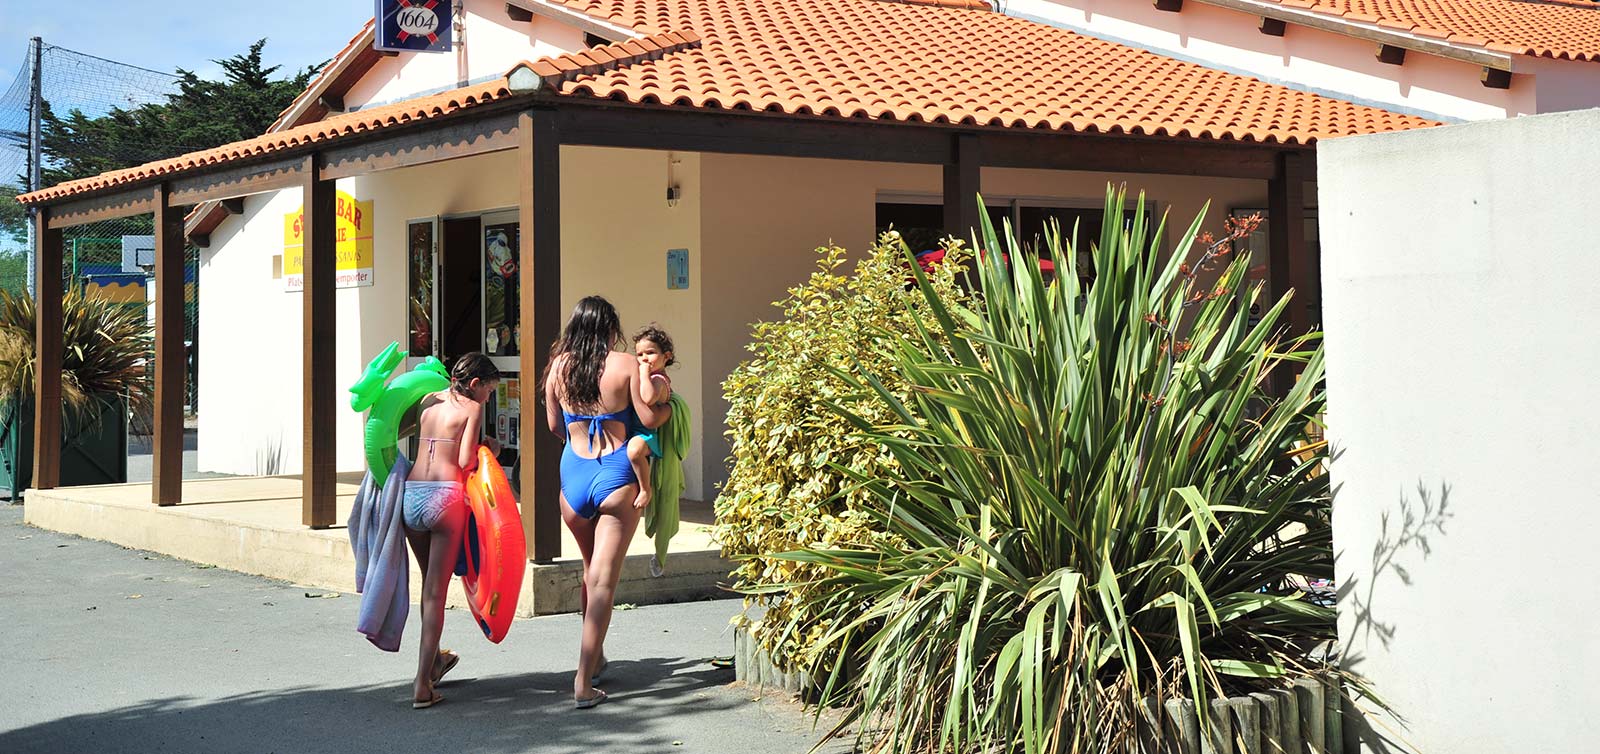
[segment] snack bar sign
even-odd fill
[[[356,200],[340,190],[336,195],[336,288],[364,287],[373,285],[373,202]],[[282,271],[286,292],[298,292],[304,289],[304,257],[303,212],[297,211],[284,216],[284,250]]]
[[[374,46],[377,50],[401,52],[449,52],[452,48],[452,0],[376,0],[375,17],[378,21],[378,31]]]

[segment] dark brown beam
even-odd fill
[[[533,16],[532,12],[509,3],[505,4],[505,12],[510,20],[516,22],[528,22],[532,20]]]
[[[1286,22],[1280,19],[1262,16],[1260,19],[1258,29],[1262,34],[1281,37],[1285,35],[1287,26]]]
[[[1262,145],[1219,142],[1210,140],[1047,132],[1009,132],[997,131],[983,135],[983,164],[992,167],[1005,167],[1240,178],[1264,180],[1273,176],[1275,150]]]
[[[182,498],[183,418],[185,361],[184,344],[184,273],[185,241],[183,233],[183,212],[169,204],[166,185],[159,185],[151,192],[154,206],[155,266],[153,285],[155,294],[155,341],[153,475],[152,495],[154,504],[160,506],[179,504]]]
[[[336,415],[339,392],[335,383],[337,334],[335,298],[336,252],[335,185],[333,181],[317,179],[318,155],[305,157],[297,174],[302,178],[303,216],[303,372],[302,379],[303,401],[302,419],[303,429],[303,524],[313,528],[327,528],[335,524],[336,460]]]
[[[1154,7],[1158,10],[1172,12],[1181,12],[1183,0],[1154,0]]]
[[[318,99],[318,104],[325,109],[332,112],[345,112],[345,106],[343,97],[338,94],[330,93],[323,93]]]
[[[1406,57],[1406,51],[1404,48],[1388,44],[1381,43],[1377,45],[1376,56],[1377,60],[1382,63],[1392,65],[1403,65]]]
[[[257,194],[301,187],[304,181],[303,171],[306,163],[305,156],[301,155],[195,174],[173,179],[170,183],[169,201],[176,205],[191,205],[209,201],[238,198]]]
[[[225,199],[220,202],[221,207],[229,214],[234,215],[239,215],[243,214],[245,205],[243,197],[239,198]]]
[[[711,114],[628,107],[585,108],[567,106],[560,111],[563,144],[576,145],[944,165],[950,160],[951,133],[980,131],[941,125],[889,124],[879,121],[806,120],[758,114]],[[984,166],[1268,179],[1273,175],[1273,154],[1283,147],[1180,138],[989,129],[982,131]]]
[[[1480,78],[1482,85],[1488,88],[1503,89],[1509,89],[1512,81],[1512,73],[1506,70],[1484,67]]]
[[[945,232],[970,243],[975,229],[980,226],[977,194],[981,191],[980,178],[982,159],[979,137],[975,134],[961,133],[951,136],[951,159],[943,166],[943,212]]]
[[[524,428],[520,485],[524,532],[531,561],[550,562],[561,555],[561,528],[559,459],[562,448],[557,436],[541,429],[546,425],[539,377],[548,369],[548,344],[555,343],[560,327],[561,234],[560,229],[560,146],[564,133],[552,111],[535,111],[520,114],[518,125],[520,255],[520,328],[523,333],[519,369],[524,397],[519,418]]]
[[[346,147],[331,148],[325,151],[324,165],[320,174],[326,180],[364,175],[382,171],[514,149],[518,147],[517,137],[518,115],[514,113],[504,113],[439,127],[413,129],[406,133]]]
[[[1304,162],[1308,157],[1300,153],[1286,152],[1278,155],[1276,175],[1268,182],[1268,223],[1269,257],[1268,272],[1271,294],[1270,306],[1287,293],[1294,294],[1285,311],[1286,321],[1282,323],[1290,337],[1302,335],[1312,330],[1314,313],[1320,311],[1320,302],[1314,300],[1317,270],[1312,268],[1306,242],[1305,215],[1305,177]],[[1293,371],[1281,368],[1273,374],[1274,385],[1280,396],[1292,386]]]
[[[130,188],[108,194],[67,201],[53,205],[48,224],[50,229],[62,229],[105,220],[119,219],[152,211],[151,195],[148,188]]]
[[[51,208],[41,206],[34,217],[36,246],[35,283],[36,315],[34,382],[34,419],[32,488],[43,490],[59,487],[62,449],[63,283],[63,235],[59,227],[52,227]]]
[[[736,154],[935,164],[942,164],[949,159],[949,129],[927,127],[899,129],[878,123],[805,120],[766,115],[732,115],[634,107],[568,108],[558,110],[563,143],[571,145],[598,146]]]

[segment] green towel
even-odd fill
[[[679,503],[685,488],[683,461],[691,446],[691,415],[686,403],[676,392],[670,396],[671,418],[655,432],[660,440],[662,456],[654,462],[652,473],[652,503],[645,509],[646,533],[655,539],[656,559],[661,568],[665,568],[670,539],[678,532],[680,520]]]

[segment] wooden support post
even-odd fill
[[[32,488],[42,490],[59,487],[62,450],[63,279],[63,231],[49,228],[50,207],[40,207],[35,214],[36,263],[35,268],[36,327],[36,349],[34,383],[34,458]]]
[[[183,210],[168,205],[169,186],[162,183],[154,189],[155,270],[153,283],[155,294],[155,356],[153,471],[152,500],[157,506],[180,504],[182,495],[183,409],[185,391],[184,296],[184,267],[185,247]]]
[[[981,156],[979,138],[976,134],[960,133],[952,138],[951,156],[944,166],[943,195],[943,214],[946,233],[969,242],[980,223],[977,196],[980,190],[980,176]]]
[[[1400,47],[1383,43],[1379,43],[1375,54],[1378,61],[1385,64],[1394,65],[1403,65],[1406,57],[1406,50]]]
[[[1265,17],[1261,17],[1258,27],[1261,34],[1281,37],[1285,35],[1286,31],[1286,22],[1280,19]]]
[[[1311,314],[1319,305],[1311,299],[1312,278],[1316,273],[1311,267],[1305,235],[1304,157],[1296,152],[1283,152],[1277,155],[1274,179],[1269,180],[1269,207],[1268,211],[1269,261],[1268,268],[1272,303],[1288,293],[1295,294],[1286,309],[1282,326],[1290,338],[1311,331]],[[1275,392],[1283,396],[1293,384],[1294,372],[1283,368],[1273,378]]]
[[[561,555],[561,527],[559,466],[560,440],[546,428],[541,378],[548,367],[548,347],[556,340],[560,329],[561,236],[560,231],[560,133],[554,111],[523,112],[518,121],[518,159],[520,166],[520,327],[522,332],[520,358],[522,393],[520,420],[522,426],[521,505],[525,538],[533,562],[551,562]]]
[[[337,336],[335,297],[336,259],[336,198],[334,181],[318,179],[320,155],[308,156],[302,176],[303,305],[303,471],[302,524],[312,528],[328,528],[335,524],[336,464],[336,413],[340,394],[335,383],[335,356]]]

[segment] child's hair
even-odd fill
[[[468,386],[473,379],[478,379],[484,381],[497,381],[501,378],[501,374],[490,358],[481,352],[471,352],[458,357],[450,372],[452,387],[455,391],[462,394],[466,394]]]
[[[653,323],[644,327],[633,336],[634,345],[643,340],[648,340],[655,344],[664,354],[669,354],[666,366],[671,366],[675,364],[674,348],[670,335]]]

